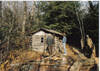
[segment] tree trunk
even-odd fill
[[[24,3],[24,17],[22,27],[22,33],[24,36],[25,32],[25,26],[26,22],[27,10],[27,5],[25,0]]]

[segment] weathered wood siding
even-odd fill
[[[60,37],[55,36],[55,48],[57,53],[59,53],[59,51],[63,51],[63,48],[62,39],[58,38]]]
[[[42,43],[41,40],[42,37],[45,38],[45,32],[41,31],[38,32],[32,35],[32,49],[37,51],[37,50],[41,52],[44,50],[45,42],[43,41]]]
[[[47,48],[46,40],[48,36],[52,36],[54,39],[53,51],[57,51],[58,53],[60,48],[61,50],[62,46],[62,40],[58,38],[60,37],[53,35],[53,34],[42,31],[38,31],[40,32],[36,32],[36,33],[32,35],[32,50],[34,50],[42,52]],[[41,38],[43,37],[43,42],[41,42]],[[57,50],[55,50],[55,49],[56,49]]]

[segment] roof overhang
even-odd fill
[[[53,34],[61,36],[63,36],[63,34],[56,31],[47,29],[41,28],[42,29],[38,29],[33,32],[29,33],[29,37],[30,36],[40,31],[42,31]]]

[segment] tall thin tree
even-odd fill
[[[27,10],[27,4],[25,0],[24,3],[24,15],[22,27],[22,33],[24,36],[25,32],[25,26],[26,22]]]

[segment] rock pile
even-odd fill
[[[26,50],[24,51],[17,51],[15,52],[16,51],[11,52],[11,53],[8,57],[8,58],[5,62],[0,65],[0,71],[98,71],[98,66],[99,66],[98,64],[99,60],[96,56],[96,58],[89,58],[85,57],[81,52],[80,53],[77,49],[71,47],[67,48],[67,53],[68,53],[67,55],[59,54],[57,56],[57,54],[45,57],[46,56],[40,56],[43,54],[35,52]]]

